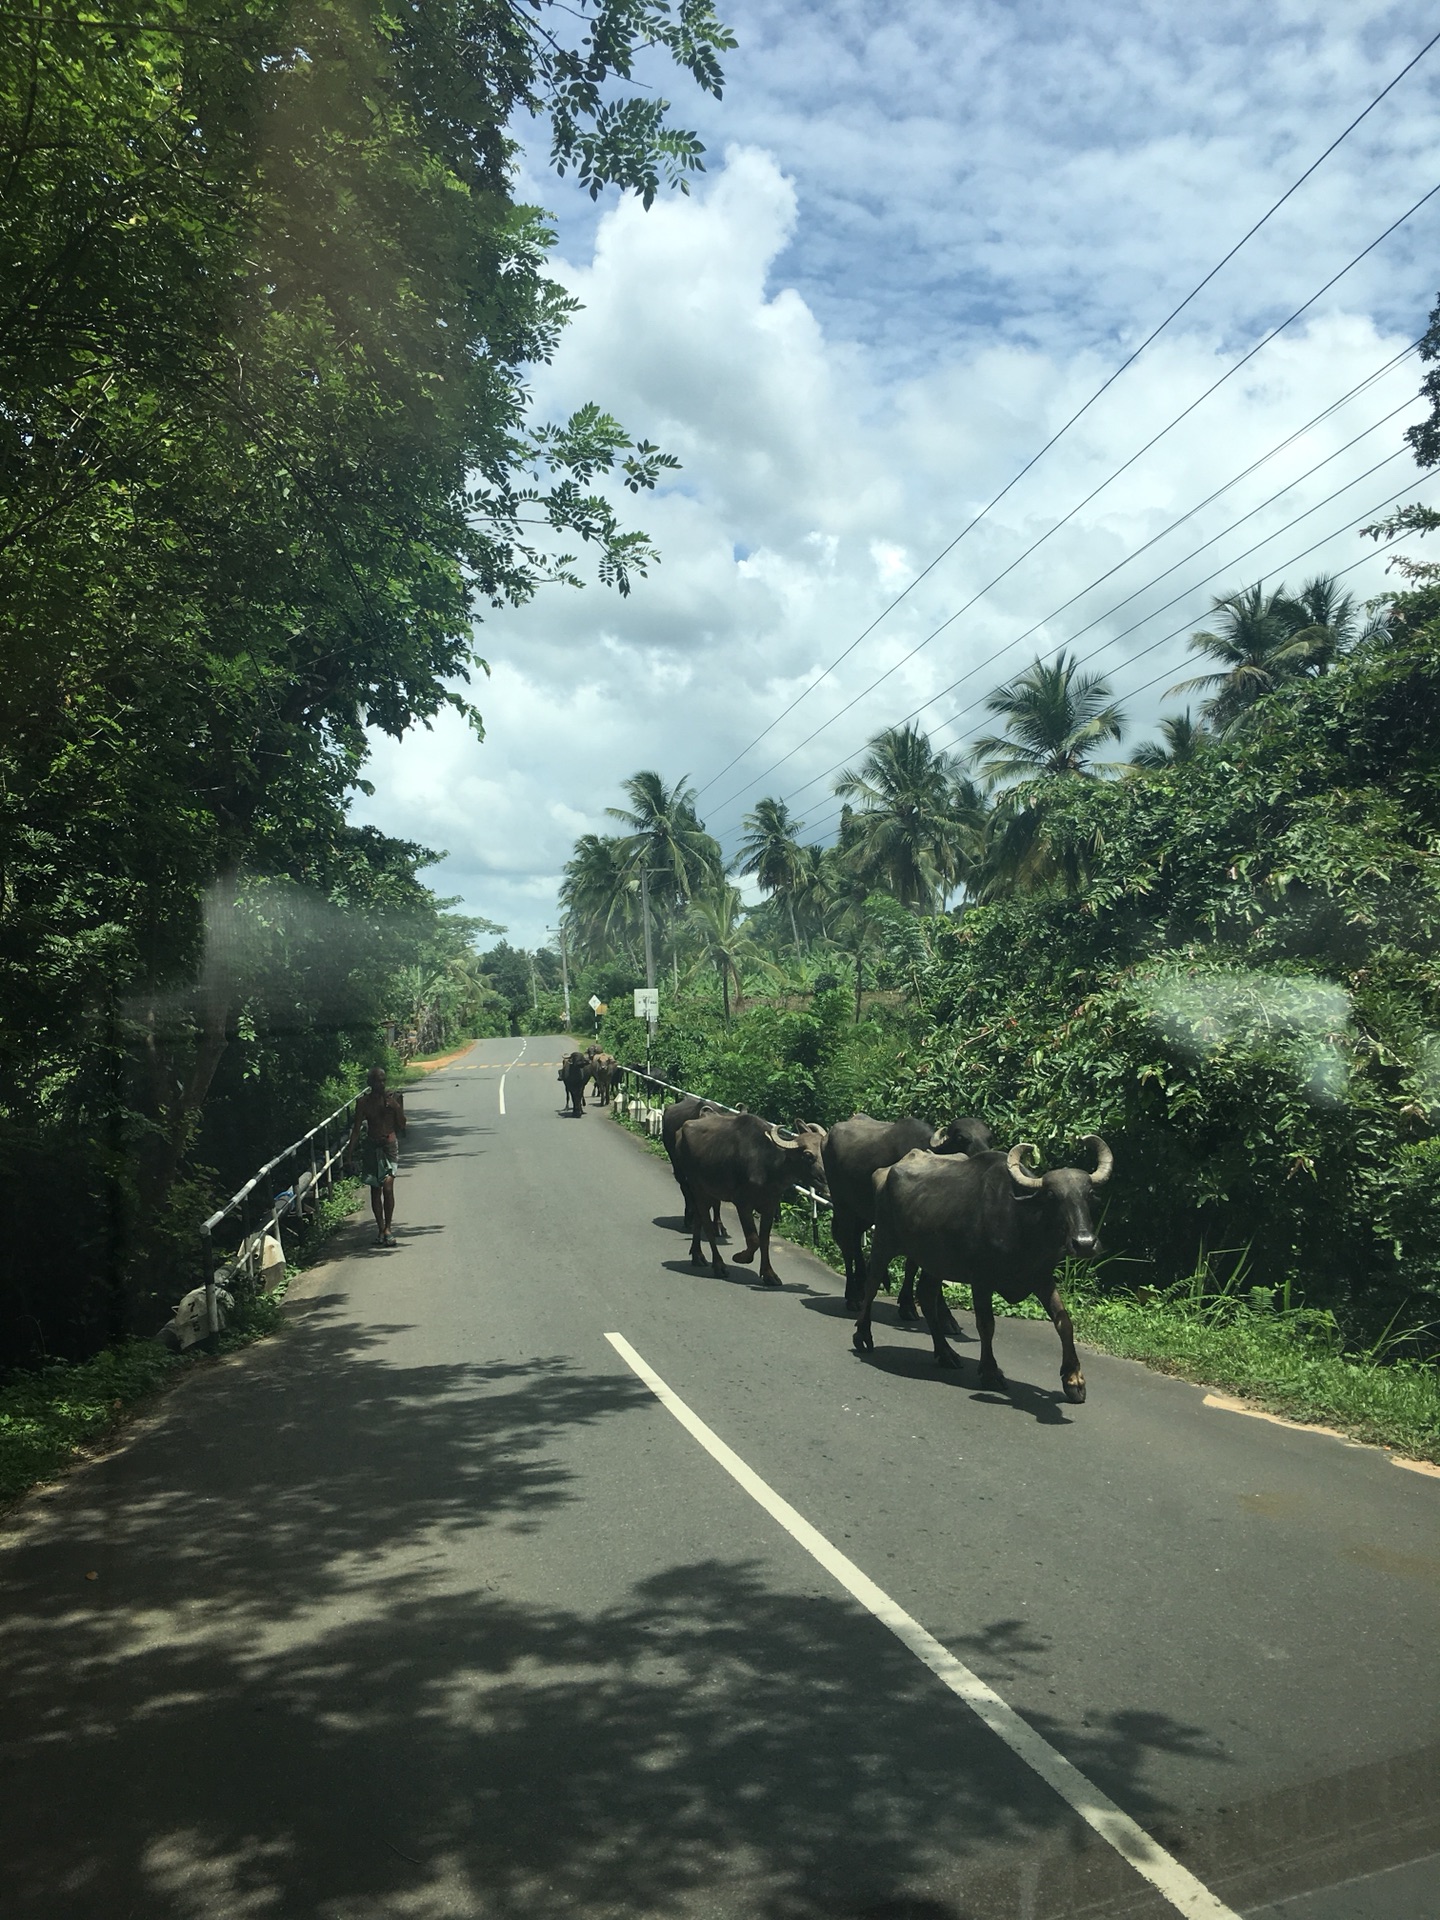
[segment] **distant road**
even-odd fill
[[[979,1393],[971,1339],[961,1371],[943,1375],[882,1303],[871,1363],[852,1355],[839,1281],[805,1252],[779,1244],[780,1293],[690,1268],[669,1168],[599,1112],[561,1119],[557,1040],[488,1041],[411,1091],[393,1253],[358,1222],[303,1284],[287,1334],[185,1382],[123,1448],[29,1505],[0,1538],[0,1908],[9,1920],[556,1920],[1083,1920],[1172,1920],[1184,1889],[1245,1920],[1440,1920],[1440,1480],[1397,1470],[1383,1454],[1204,1407],[1202,1390],[1087,1352],[1088,1404],[1065,1405],[1049,1326],[1003,1321],[998,1336],[1010,1397]],[[1141,1875],[1041,1774],[1056,1755],[1174,1865],[1169,1892]],[[1009,1745],[933,1669],[972,1676],[1020,1718]]]

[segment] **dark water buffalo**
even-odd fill
[[[727,1270],[719,1252],[720,1204],[728,1201],[736,1207],[746,1246],[734,1255],[736,1262],[748,1264],[759,1250],[761,1283],[775,1288],[781,1284],[769,1257],[771,1227],[785,1192],[798,1184],[825,1190],[823,1153],[825,1129],[802,1122],[793,1140],[786,1140],[777,1129],[753,1114],[708,1113],[683,1123],[676,1139],[674,1160],[677,1180],[694,1198],[691,1261],[700,1265],[702,1233],[710,1242],[713,1272],[722,1276]]]
[[[1114,1158],[1104,1140],[1094,1134],[1086,1140],[1097,1158],[1094,1173],[1070,1167],[1035,1176],[1023,1164],[1036,1150],[1030,1143],[962,1159],[917,1152],[875,1175],[876,1215],[866,1296],[853,1338],[857,1352],[872,1351],[871,1312],[876,1292],[896,1252],[917,1261],[921,1267],[920,1304],[933,1338],[937,1364],[956,1367],[960,1360],[946,1342],[941,1319],[943,1281],[969,1283],[981,1342],[981,1386],[1003,1389],[1005,1382],[993,1355],[994,1294],[1014,1304],[1034,1293],[1050,1316],[1062,1343],[1061,1384],[1067,1401],[1084,1402],[1086,1389],[1074,1343],[1072,1322],[1055,1283],[1055,1271],[1066,1255],[1093,1255],[1098,1244],[1091,1216],[1091,1193],[1110,1178]]]
[[[845,1263],[847,1307],[858,1312],[864,1296],[866,1272],[864,1234],[874,1224],[874,1175],[918,1148],[941,1154],[967,1154],[985,1151],[993,1144],[989,1127],[973,1116],[953,1121],[938,1129],[913,1116],[887,1122],[856,1114],[830,1128],[823,1153],[833,1210],[832,1231]],[[908,1260],[897,1310],[900,1320],[914,1321],[914,1263]],[[959,1332],[951,1319],[948,1331]]]
[[[601,1106],[609,1106],[621,1073],[620,1063],[609,1052],[597,1051],[590,1059],[592,1081]]]
[[[591,1075],[591,1064],[585,1055],[574,1050],[563,1058],[557,1078],[564,1085],[567,1101],[567,1117],[583,1117],[585,1109],[584,1088]]]
[[[671,1103],[664,1109],[661,1122],[661,1138],[675,1178],[681,1190],[684,1206],[684,1229],[693,1230],[695,1222],[695,1209],[693,1196],[682,1177],[677,1164],[676,1145],[681,1128],[688,1122],[704,1114],[718,1113],[724,1110],[714,1103],[694,1095],[688,1095]]]

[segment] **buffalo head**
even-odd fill
[[[929,1151],[939,1154],[973,1155],[989,1150],[993,1145],[993,1137],[987,1124],[977,1117],[967,1116],[948,1121],[933,1131],[929,1144]]]
[[[1034,1143],[1022,1142],[1009,1149],[1007,1167],[1014,1183],[1026,1198],[1042,1198],[1055,1223],[1057,1236],[1063,1243],[1065,1252],[1078,1258],[1094,1255],[1100,1248],[1091,1217],[1090,1205],[1092,1190],[1107,1182],[1113,1169],[1113,1154],[1099,1135],[1090,1135],[1084,1143],[1095,1151],[1096,1165],[1093,1173],[1077,1168],[1055,1169],[1038,1176],[1023,1165],[1027,1156],[1039,1157]]]
[[[789,1178],[794,1184],[808,1187],[819,1193],[828,1195],[829,1190],[822,1155],[828,1131],[815,1123],[802,1122],[796,1127],[794,1140],[787,1140],[774,1126],[766,1126],[766,1137],[790,1156],[795,1156],[795,1164]]]

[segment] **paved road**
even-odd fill
[[[24,1510],[0,1550],[2,1910],[14,1920],[394,1920],[673,1917],[677,1920],[1160,1920],[1177,1912],[715,1461],[605,1339],[617,1332],[741,1461],[1236,1913],[1273,1920],[1435,1920],[1440,1914],[1440,1481],[1397,1470],[1384,1455],[1206,1408],[1199,1390],[1090,1354],[1088,1405],[1065,1406],[1049,1327],[1001,1322],[1010,1398],[978,1392],[975,1366],[939,1375],[921,1338],[879,1323],[873,1364],[853,1358],[835,1279],[800,1250],[779,1248],[780,1294],[689,1269],[667,1167],[600,1114],[561,1120],[555,1041],[488,1042],[414,1092],[394,1253],[357,1225],[302,1290],[287,1334],[184,1383],[127,1445]]]

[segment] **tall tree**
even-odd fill
[[[652,875],[659,899],[671,902],[688,901],[693,894],[718,881],[723,863],[718,844],[706,831],[695,812],[695,791],[684,775],[668,786],[658,771],[642,770],[621,783],[631,805],[606,808],[607,814],[631,829],[623,844],[629,869],[638,874],[642,867]]]
[[[744,910],[739,890],[722,881],[691,901],[686,916],[687,927],[699,946],[702,963],[713,966],[720,978],[724,1019],[728,1025],[731,1015],[731,987],[733,983],[735,1010],[743,1010],[743,968],[764,965],[760,950],[744,928]]]
[[[1126,720],[1107,681],[1101,675],[1081,673],[1078,661],[1061,652],[1052,663],[1037,659],[1024,673],[986,698],[986,708],[1003,719],[1004,736],[988,736],[975,742],[974,751],[987,778],[1003,782],[1025,781],[1039,776],[1089,773],[1096,752],[1108,741],[1120,739]]]
[[[797,838],[805,823],[792,817],[783,799],[764,798],[743,818],[744,836],[733,870],[754,876],[766,895],[783,900],[789,915],[793,942],[798,957],[802,951],[795,910],[795,896],[805,874],[805,854]]]
[[[1187,708],[1182,714],[1165,717],[1159,723],[1160,740],[1142,743],[1132,754],[1130,766],[1141,771],[1155,771],[1193,761],[1204,748],[1211,738],[1207,730],[1193,719]]]
[[[957,757],[934,750],[927,735],[914,725],[886,728],[872,738],[859,765],[842,773],[833,785],[836,794],[859,802],[852,815],[851,857],[873,886],[881,886],[903,905],[925,912],[932,912],[974,868],[980,796]]]
[[[579,838],[565,867],[560,890],[561,907],[569,914],[578,946],[597,959],[618,943],[631,954],[638,926],[639,886],[625,841],[621,836],[586,834]]]
[[[1383,629],[1383,616],[1368,614],[1349,592],[1342,590],[1335,575],[1321,574],[1307,580],[1297,595],[1285,598],[1282,613],[1291,630],[1291,642],[1301,669],[1312,674],[1328,672],[1345,653]]]
[[[226,949],[256,900],[252,878],[342,873],[356,847],[343,818],[376,728],[396,735],[452,705],[480,727],[468,690],[476,615],[580,575],[571,549],[587,548],[598,576],[624,592],[652,557],[647,538],[620,525],[609,491],[650,489],[673,462],[592,405],[549,425],[533,418],[526,370],[550,357],[574,303],[545,271],[552,236],[540,212],[515,200],[515,125],[548,120],[555,164],[595,192],[615,186],[647,200],[700,164],[700,144],[630,72],[647,47],[714,93],[728,36],[705,0],[424,6],[413,0],[118,1],[98,13],[16,0],[0,45],[0,985],[17,1032],[0,1104],[30,1134],[82,1139],[91,1166],[142,1171],[150,1218],[193,1147],[210,1086],[242,1034],[243,982]],[[377,888],[393,877],[391,852],[370,845]]]
[[[1213,599],[1213,609],[1219,616],[1214,627],[1193,632],[1187,641],[1191,650],[1217,663],[1214,671],[1191,678],[1169,689],[1170,694],[1203,691],[1210,695],[1201,711],[1206,721],[1222,732],[1231,727],[1259,700],[1286,679],[1303,672],[1311,651],[1309,642],[1301,638],[1295,603],[1287,597],[1283,584],[1267,593],[1260,582],[1250,588]]]

